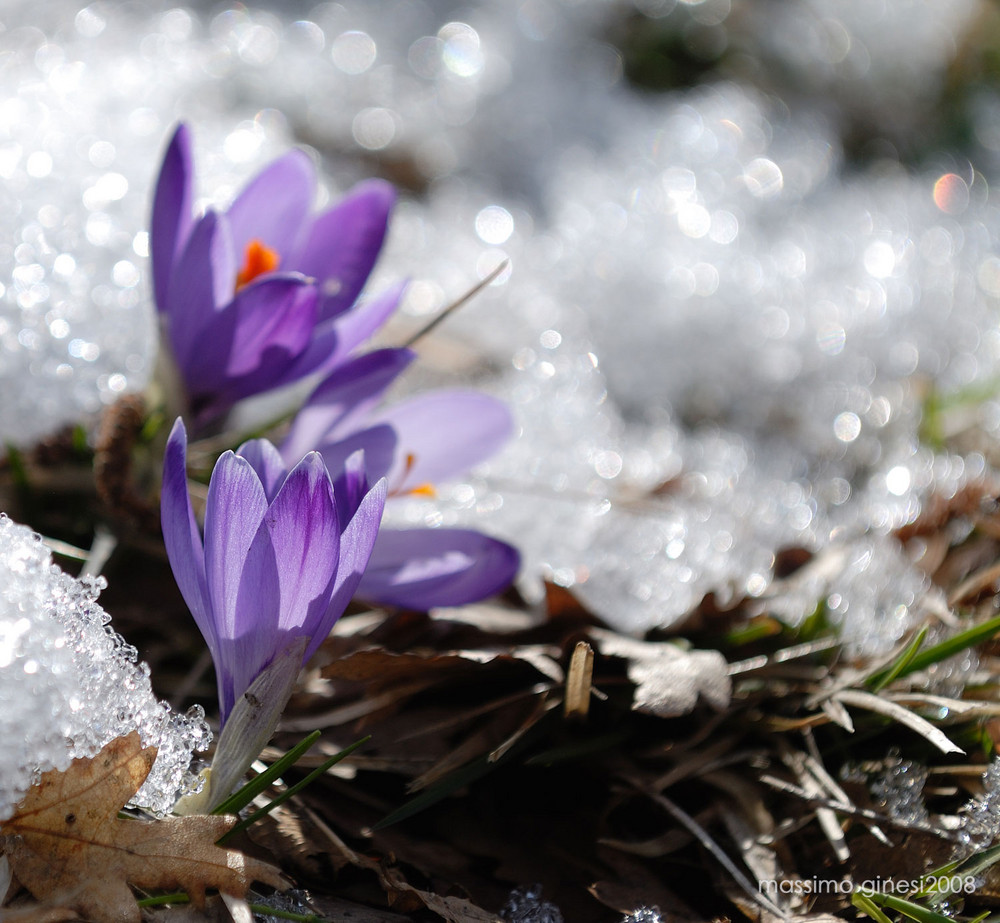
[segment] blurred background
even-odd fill
[[[149,384],[158,336],[150,293],[147,228],[150,190],[166,140],[179,119],[192,126],[201,202],[226,202],[253,171],[291,145],[304,147],[320,166],[328,199],[367,175],[390,178],[402,196],[372,288],[409,278],[406,305],[381,342],[400,342],[505,260],[510,264],[488,289],[424,341],[408,390],[467,381],[508,399],[518,417],[518,436],[501,456],[463,481],[394,509],[396,521],[434,525],[469,523],[519,544],[525,555],[520,591],[539,601],[544,582],[567,588],[613,626],[635,633],[678,626],[706,597],[721,608],[758,601],[794,624],[822,600],[852,646],[871,652],[892,644],[921,610],[938,605],[919,543],[904,551],[891,535],[930,506],[993,479],[999,403],[1000,214],[992,184],[1000,166],[1000,8],[985,0],[547,0],[218,4],[5,2],[0,19],[0,440],[23,447]],[[824,562],[797,581],[782,580],[788,562],[816,556]]]

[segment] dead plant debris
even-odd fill
[[[995,501],[984,491],[939,504],[897,539],[934,580],[918,646],[913,633],[881,658],[859,657],[841,646],[822,606],[794,630],[774,617],[765,598],[702,601],[672,636],[626,637],[601,624],[564,588],[550,587],[541,612],[512,595],[490,604],[430,613],[354,609],[344,617],[304,674],[266,760],[319,728],[321,743],[274,787],[276,794],[346,745],[371,734],[366,746],[247,831],[242,845],[281,868],[320,919],[383,923],[403,920],[478,923],[497,920],[513,889],[538,884],[568,922],[616,923],[641,907],[660,907],[661,919],[694,923],[743,919],[813,923],[864,916],[847,891],[816,890],[815,882],[918,880],[951,859],[960,845],[964,806],[978,794],[998,738],[998,647],[989,628],[998,605],[1000,544]],[[249,897],[250,878],[276,883],[275,872],[249,858],[236,882],[206,873],[151,876],[114,862],[102,858],[123,831],[168,830],[173,823],[116,819],[146,755],[114,758],[128,782],[102,796],[103,813],[82,859],[66,858],[20,814],[2,827],[16,878],[41,901],[24,894],[3,909],[11,921],[101,918],[108,905],[136,920],[135,893],[180,886],[197,900],[209,887]],[[139,647],[164,698],[183,687],[194,702],[213,699],[211,670],[192,670],[201,645],[162,559],[131,547],[111,558],[105,603],[121,632]],[[836,548],[817,553],[789,548],[771,592],[816,579],[836,580]],[[908,766],[927,774],[917,799],[925,813],[906,816],[875,784]],[[998,904],[995,872],[987,868],[976,893],[951,895],[947,910],[965,920]],[[198,907],[144,909],[145,919],[174,923],[200,918]],[[54,905],[38,862],[69,862]],[[68,814],[85,815],[50,793],[52,830],[64,830]],[[947,653],[948,639],[984,623],[973,644]],[[212,857],[215,827],[196,836]],[[899,910],[879,905],[890,920],[901,919]]]

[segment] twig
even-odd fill
[[[699,823],[663,794],[645,793],[665,809],[696,837],[699,841],[724,868],[751,899],[770,913],[774,914],[784,920],[789,919],[789,914],[782,908],[771,901],[759,891]]]
[[[449,305],[426,325],[415,333],[401,345],[408,348],[412,346],[418,341],[432,331],[449,316],[467,303],[480,292],[494,281],[510,264],[510,259],[504,259],[495,269],[458,299]]]
[[[117,537],[103,526],[99,525],[95,529],[94,539],[81,571],[81,575],[98,576],[110,557],[117,545]]]
[[[875,811],[821,796],[813,795],[798,786],[766,773],[759,777],[760,781],[779,791],[792,795],[812,805],[830,808],[838,813],[858,818],[866,822],[895,827],[901,829],[926,833],[949,841],[958,842],[957,836],[944,828],[922,821],[907,821],[882,814]]]

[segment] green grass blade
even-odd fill
[[[821,636],[831,633],[832,628],[825,599],[821,599],[817,604],[812,613],[804,619],[795,632],[797,639],[802,642],[815,640]]]
[[[374,825],[372,829],[376,831],[395,824],[417,814],[447,797],[454,792],[482,778],[507,761],[513,752],[520,749],[516,746],[496,760],[491,762],[487,754],[478,758],[454,771],[393,811]]]
[[[991,638],[1000,631],[1000,615],[963,631],[914,655],[902,670],[898,672],[896,678],[924,669]],[[867,678],[869,683],[879,683],[884,670]]]
[[[1000,859],[1000,843],[973,856],[965,862],[950,863],[930,873],[927,877],[943,882],[950,882],[977,878]],[[929,902],[933,905],[943,902],[955,894],[956,890],[952,888],[943,889],[928,892]]]
[[[73,427],[71,439],[72,447],[75,453],[82,457],[86,457],[92,454],[92,450],[89,444],[87,428],[79,424]]]
[[[309,773],[301,780],[287,789],[258,811],[238,823],[218,840],[218,844],[223,844],[232,837],[241,832],[302,790],[327,771],[333,766],[348,756],[371,739],[370,735],[353,743],[325,761]]]
[[[258,795],[269,787],[272,782],[293,765],[312,747],[321,736],[321,732],[317,730],[310,734],[262,773],[257,776],[230,796],[213,810],[212,814],[236,814],[254,800]]]
[[[570,760],[574,760],[615,749],[625,742],[632,733],[628,730],[621,730],[607,734],[548,749],[536,754],[525,760],[525,765],[539,765],[546,766]]]
[[[954,923],[954,919],[916,903],[888,894],[866,891],[861,893],[878,905],[892,909],[915,921],[915,923]]]
[[[28,475],[23,455],[20,450],[11,443],[6,443],[6,458],[8,466],[14,486],[19,490],[24,491],[28,490],[30,486]]]
[[[188,894],[184,892],[176,892],[167,894],[151,896],[137,899],[136,903],[140,908],[144,908],[175,904],[186,904],[190,902],[190,898]]]
[[[871,899],[867,894],[859,891],[852,892],[851,900],[852,904],[859,910],[875,921],[875,923],[893,923]]]
[[[296,921],[300,923],[331,923],[325,918],[315,914],[305,914],[292,911],[281,910],[261,903],[247,903],[254,914]],[[176,892],[171,894],[158,895],[137,899],[136,903],[141,908],[149,908],[168,905],[180,905],[190,903],[190,896],[184,892]]]
[[[723,639],[723,645],[731,647],[736,647],[773,637],[781,633],[781,624],[776,620],[768,617],[764,617],[727,632]]]
[[[925,625],[914,637],[892,664],[868,676],[865,681],[872,692],[877,692],[890,684],[903,673],[907,666],[913,661],[927,636],[928,629]]]
[[[303,914],[292,911],[280,910],[269,906],[265,904],[255,903],[249,903],[250,910],[256,915],[296,921],[299,923],[331,923],[325,918],[315,914]]]

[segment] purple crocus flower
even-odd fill
[[[386,320],[399,302],[402,286],[384,293],[363,304],[355,304],[381,249],[395,193],[389,184],[375,179],[360,183],[327,212],[310,215],[316,182],[314,166],[306,153],[296,149],[274,161],[249,182],[225,212],[210,210],[198,218],[193,213],[194,179],[189,130],[182,124],[177,128],[166,150],[155,190],[150,239],[154,296],[196,419],[203,422],[225,412],[238,400],[335,367]]]
[[[303,654],[288,665],[295,673],[322,643],[355,591],[372,552],[387,493],[384,479],[369,489],[359,454],[347,459],[333,480],[319,454],[310,452],[288,471],[273,444],[257,439],[220,456],[211,477],[206,504],[203,541],[194,516],[186,481],[186,430],[178,418],[168,439],[164,463],[161,515],[166,550],[179,588],[207,643],[215,664],[223,726],[252,683],[277,659],[299,643]]]
[[[313,448],[321,454],[331,471],[339,471],[358,450],[364,451],[367,469],[372,477],[384,477],[389,484],[389,498],[431,492],[432,485],[458,475],[491,456],[511,435],[513,424],[509,410],[502,401],[472,390],[437,390],[393,404],[378,406],[386,389],[416,356],[408,349],[384,349],[363,354],[339,367],[318,386],[296,417],[279,451],[287,461]],[[374,602],[416,609],[466,604],[489,596],[508,586],[519,567],[519,554],[510,545],[469,529],[380,529],[368,567],[358,587],[359,595]]]

